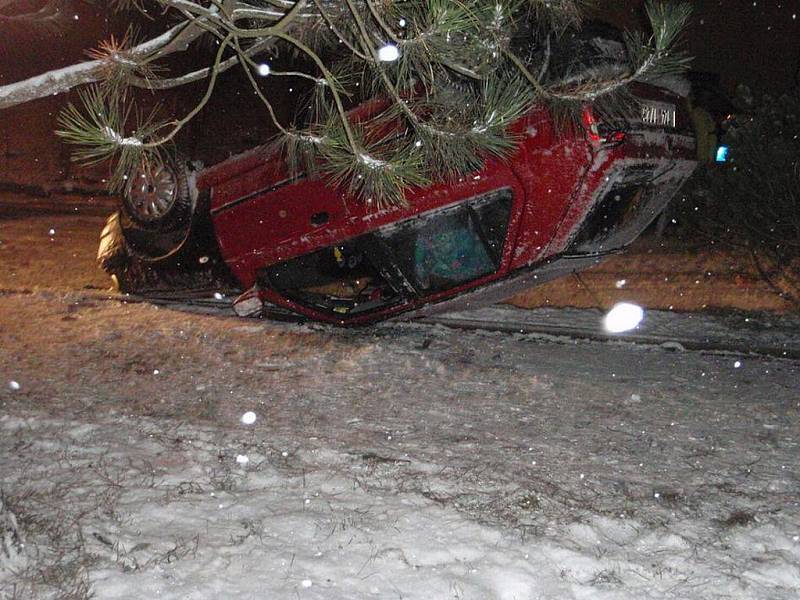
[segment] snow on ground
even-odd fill
[[[237,598],[570,599],[712,598],[795,599],[800,593],[800,468],[798,461],[800,390],[797,361],[749,356],[717,355],[627,344],[544,340],[530,336],[459,331],[419,324],[392,324],[356,331],[228,319],[162,309],[80,301],[69,295],[0,296],[0,314],[16,316],[2,321],[0,416],[0,597],[29,598]],[[240,420],[248,410],[256,414],[252,425]]]

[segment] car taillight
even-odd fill
[[[609,126],[598,119],[590,106],[586,106],[583,111],[582,116],[582,122],[588,138],[593,144],[606,147],[619,145],[626,140],[626,134],[624,131],[612,129]]]
[[[622,131],[612,131],[606,138],[606,143],[617,144],[622,143],[626,137],[626,133]]]
[[[592,108],[588,106],[583,109],[582,119],[585,131],[587,132],[587,136],[592,142],[601,143],[601,139],[598,122],[593,113]]]

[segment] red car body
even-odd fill
[[[407,191],[408,206],[379,211],[321,180],[289,176],[283,160],[258,148],[196,173],[197,191],[206,202],[221,256],[242,289],[253,289],[248,297],[313,319],[343,325],[363,324],[405,313],[417,316],[501,300],[522,289],[586,267],[630,244],[656,216],[696,167],[694,139],[683,97],[655,85],[639,85],[634,91],[643,102],[643,117],[611,132],[594,120],[590,107],[584,114],[585,127],[558,131],[548,111],[532,110],[512,127],[521,142],[509,161],[488,160],[482,170],[455,181]],[[435,265],[437,248],[446,255],[444,271]],[[348,278],[356,282],[344,293]]]
[[[177,274],[192,274],[187,290],[217,285],[220,275],[244,292],[233,305],[238,314],[292,314],[340,325],[357,325],[403,315],[413,317],[500,301],[525,288],[589,266],[629,245],[662,210],[697,165],[695,144],[684,97],[664,87],[638,84],[632,90],[642,103],[641,117],[608,124],[597,120],[590,106],[585,109],[583,127],[557,127],[547,109],[533,109],[511,127],[520,143],[508,161],[488,160],[482,170],[452,181],[406,191],[407,206],[379,210],[318,178],[289,174],[284,160],[264,145],[183,178],[186,197],[192,197],[188,227],[181,217],[170,227],[135,224],[124,210],[109,220],[98,257],[126,292],[161,288]],[[374,100],[350,113],[355,120],[377,108]]]

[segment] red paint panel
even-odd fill
[[[277,176],[271,162],[263,170],[255,169],[213,189],[212,218],[223,257],[243,286],[248,287],[255,282],[257,271],[266,265],[296,257],[422,213],[456,203],[500,187],[512,187],[515,197],[509,233],[515,236],[520,224],[519,216],[527,196],[510,168],[493,160],[481,171],[450,184],[439,184],[425,188],[409,190],[407,194],[408,207],[378,211],[317,179],[303,179],[258,193],[252,192],[286,179],[285,175]],[[507,267],[512,255],[512,248],[507,243],[501,269]],[[247,200],[235,202],[244,196]]]
[[[514,131],[523,139],[511,165],[526,191],[527,200],[521,220],[520,234],[516,241],[516,249],[511,265],[512,269],[521,268],[544,258],[548,244],[563,218],[578,184],[584,175],[591,156],[591,149],[585,138],[582,130],[572,129],[556,133],[551,119],[545,111],[539,111],[523,119]]]

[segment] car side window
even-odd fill
[[[301,305],[345,318],[356,316],[390,307],[418,295],[426,295],[445,290],[493,273],[499,268],[509,220],[513,195],[508,187],[470,199],[455,206],[428,213],[378,230],[269,267],[262,274],[263,283]]]
[[[499,268],[511,208],[512,194],[510,189],[505,188],[472,199],[459,205],[424,215],[380,230],[377,235],[390,249],[398,264],[420,294],[425,295],[445,290],[493,273]]]

